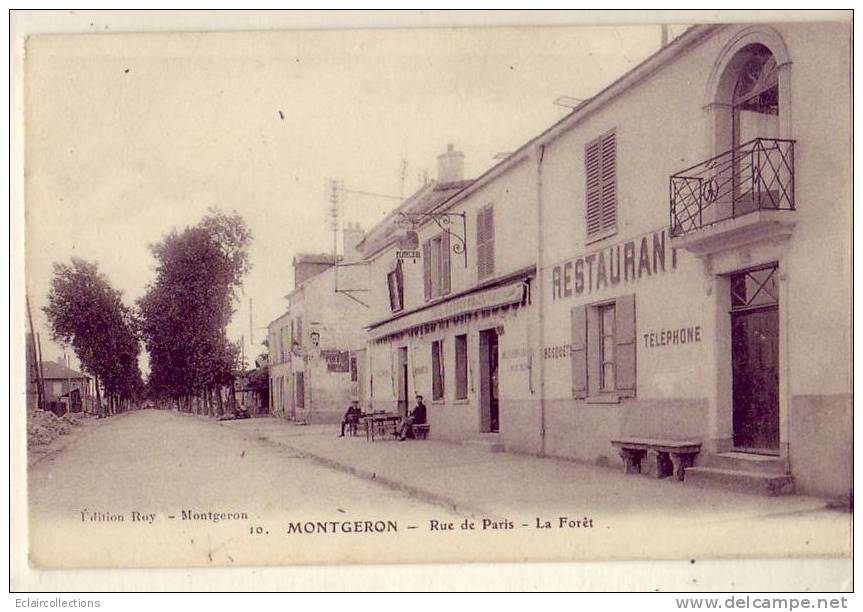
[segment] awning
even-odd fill
[[[370,329],[371,340],[376,340],[420,326],[438,322],[468,314],[522,303],[526,297],[527,284],[522,281],[516,283],[484,290],[448,300],[391,320],[372,325]]]

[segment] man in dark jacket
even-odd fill
[[[341,432],[339,437],[344,437],[345,431],[345,426],[348,425],[354,428],[359,421],[362,412],[358,405],[358,400],[353,400],[347,410],[343,418],[341,425]]]
[[[426,407],[423,402],[423,397],[420,395],[416,395],[416,405],[411,411],[409,416],[403,419],[399,435],[399,440],[404,440],[409,436],[414,438],[412,425],[426,424]]]

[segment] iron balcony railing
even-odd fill
[[[791,210],[795,209],[794,192],[794,140],[756,138],[731,150],[670,176],[670,224],[672,236],[680,236],[718,222],[743,215],[756,210]]]

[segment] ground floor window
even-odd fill
[[[295,378],[295,403],[296,407],[301,409],[305,408],[305,387],[304,372],[298,372],[294,374]]]
[[[613,392],[615,387],[615,304],[607,304],[598,308],[599,333],[600,341],[599,345],[600,379],[600,390],[604,392]]]
[[[444,398],[444,391],[445,387],[444,382],[443,342],[443,341],[443,340],[432,341],[432,400],[440,400]]]
[[[572,324],[571,360],[572,366],[572,392],[574,397],[580,399],[603,396],[634,397],[636,384],[636,315],[634,294],[599,303],[574,307],[571,312]]]
[[[467,399],[468,393],[468,379],[467,334],[455,335],[455,399],[460,400]]]

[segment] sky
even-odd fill
[[[63,354],[63,348],[50,343],[43,313],[53,262],[79,257],[96,262],[129,304],[141,296],[154,275],[149,247],[172,229],[196,224],[212,206],[240,213],[252,229],[251,268],[228,336],[244,340],[247,359],[261,353],[267,323],[285,311],[285,295],[293,286],[291,260],[297,252],[329,252],[333,241],[327,217],[327,181],[339,179],[346,189],[407,196],[421,185],[423,171],[434,177],[437,157],[451,143],[465,154],[466,178],[475,177],[495,163],[495,154],[512,151],[562,117],[568,110],[553,103],[560,96],[588,98],[659,48],[660,26],[590,27],[562,26],[146,34],[85,34],[29,37],[25,62],[25,164],[26,284],[46,360]],[[397,201],[345,193],[339,222],[360,223],[366,230],[384,217]],[[399,177],[402,160],[408,163],[403,186]]]

